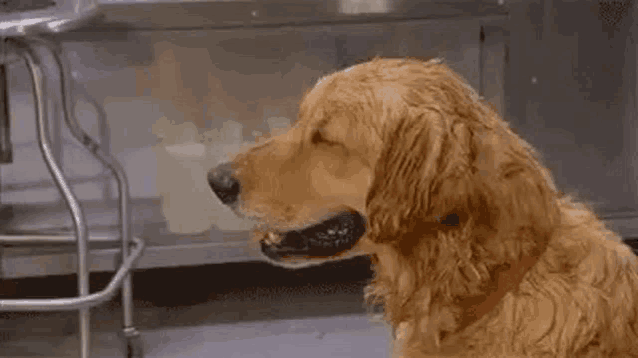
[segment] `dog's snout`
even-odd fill
[[[213,191],[220,200],[226,205],[231,205],[237,202],[240,191],[240,183],[234,175],[234,171],[230,163],[224,163],[209,171],[208,176],[208,182]]]

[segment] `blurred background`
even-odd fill
[[[252,143],[294,123],[300,98],[324,75],[374,56],[441,58],[460,74],[540,152],[560,188],[591,204],[631,245],[638,232],[636,165],[636,13],[634,1],[509,0],[330,0],[245,0],[236,1],[101,1],[104,17],[82,28],[56,36],[72,69],[74,112],[83,127],[124,165],[133,199],[133,232],[148,243],[133,278],[136,325],[141,329],[148,357],[293,357],[304,356],[389,357],[389,329],[366,315],[362,289],[373,275],[366,257],[295,271],[272,267],[262,262],[257,247],[247,239],[251,222],[237,218],[211,194],[204,173]],[[0,234],[64,232],[72,230],[71,219],[41,156],[36,139],[33,91],[25,64],[7,66],[12,160],[0,165]],[[75,247],[68,245],[20,245],[0,242],[0,298],[75,296]],[[51,99],[49,110],[55,152],[84,208],[93,235],[111,235],[117,221],[115,184],[102,165],[90,157],[63,126],[57,104]],[[0,357],[77,356],[77,313],[0,313]],[[116,299],[92,310],[93,348],[96,356],[124,356],[118,334],[121,306]],[[118,243],[91,243],[91,292],[104,288],[117,265]],[[0,11],[11,11],[17,2],[0,2]],[[55,78],[46,87],[50,94],[59,92]]]

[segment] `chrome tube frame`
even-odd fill
[[[135,245],[131,255],[125,259],[105,289],[99,292],[79,297],[52,299],[22,299],[0,300],[0,311],[36,311],[41,312],[48,311],[71,310],[79,310],[92,307],[111,299],[127,276],[142,252],[144,247],[144,241],[138,238],[134,237],[132,241]],[[60,236],[60,242],[68,242],[68,236]],[[49,242],[56,242],[55,238],[49,238]]]
[[[67,62],[62,60],[62,48],[58,44],[51,42],[46,42],[45,47],[50,49],[57,63],[60,76],[62,101],[63,101],[64,116],[67,125],[74,137],[110,170],[116,179],[118,188],[118,205],[120,224],[120,232],[122,243],[122,257],[126,258],[130,255],[129,248],[131,237],[131,214],[129,205],[130,197],[127,178],[124,169],[118,161],[110,155],[101,150],[100,145],[93,140],[81,127],[74,115],[70,97],[71,89],[71,72],[67,65]],[[132,323],[133,319],[132,305],[132,284],[130,275],[126,275],[122,284],[123,316],[124,333],[127,337],[131,335],[137,335]]]
[[[128,182],[122,166],[111,156],[101,150],[99,145],[82,129],[74,115],[70,97],[70,72],[61,57],[61,47],[55,43],[37,38],[24,39],[10,38],[8,41],[12,51],[25,60],[27,65],[33,86],[37,128],[38,142],[46,164],[71,213],[74,225],[77,245],[77,268],[79,297],[56,299],[24,299],[0,300],[0,311],[19,310],[30,311],[79,310],[80,320],[80,357],[88,358],[90,350],[90,308],[111,298],[118,288],[122,287],[124,334],[127,339],[138,338],[138,333],[132,322],[132,288],[130,271],[141,255],[144,247],[143,240],[131,236]],[[95,157],[111,171],[117,180],[119,197],[119,228],[122,245],[122,263],[106,288],[98,293],[89,294],[88,239],[88,228],[82,208],[55,158],[50,141],[46,107],[45,80],[43,73],[43,60],[33,48],[34,41],[42,44],[44,49],[49,50],[55,59],[60,76],[60,90],[65,121],[73,136]],[[68,236],[59,236],[52,241],[68,242]],[[130,243],[136,246],[131,252]]]
[[[48,33],[58,33],[71,30],[89,22],[93,19],[100,15],[100,12],[98,0],[56,0],[54,6],[43,9],[0,13],[0,37],[22,37]]]

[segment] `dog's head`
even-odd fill
[[[442,234],[464,240],[469,237],[485,247],[486,260],[498,263],[535,247],[532,241],[506,244],[520,247],[506,248],[494,238],[509,240],[525,229],[533,231],[530,237],[547,237],[554,226],[556,214],[550,198],[556,193],[550,176],[537,160],[534,151],[508,128],[489,107],[482,103],[471,88],[444,64],[436,60],[425,62],[415,60],[375,59],[324,77],[303,99],[297,123],[286,133],[273,138],[237,156],[234,161],[212,169],[208,174],[209,183],[217,196],[240,215],[253,218],[261,223],[254,232],[266,257],[276,263],[293,267],[369,253],[373,247],[389,247],[399,255],[409,257],[417,252],[437,255]],[[468,240],[466,253],[458,251],[454,255],[473,255]],[[419,245],[429,245],[433,249],[419,250]]]

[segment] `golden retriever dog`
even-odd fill
[[[489,106],[482,102],[473,89],[440,60],[376,59],[334,73],[320,80],[301,102],[297,124],[286,132],[239,154],[235,160],[208,171],[208,181],[216,195],[239,214],[259,221],[254,233],[267,260],[279,265],[296,267],[365,254],[372,256],[375,274],[368,293],[370,301],[383,304],[386,319],[394,329],[394,357],[638,357],[638,264],[632,250],[587,207],[560,193],[534,149],[514,132]]]

